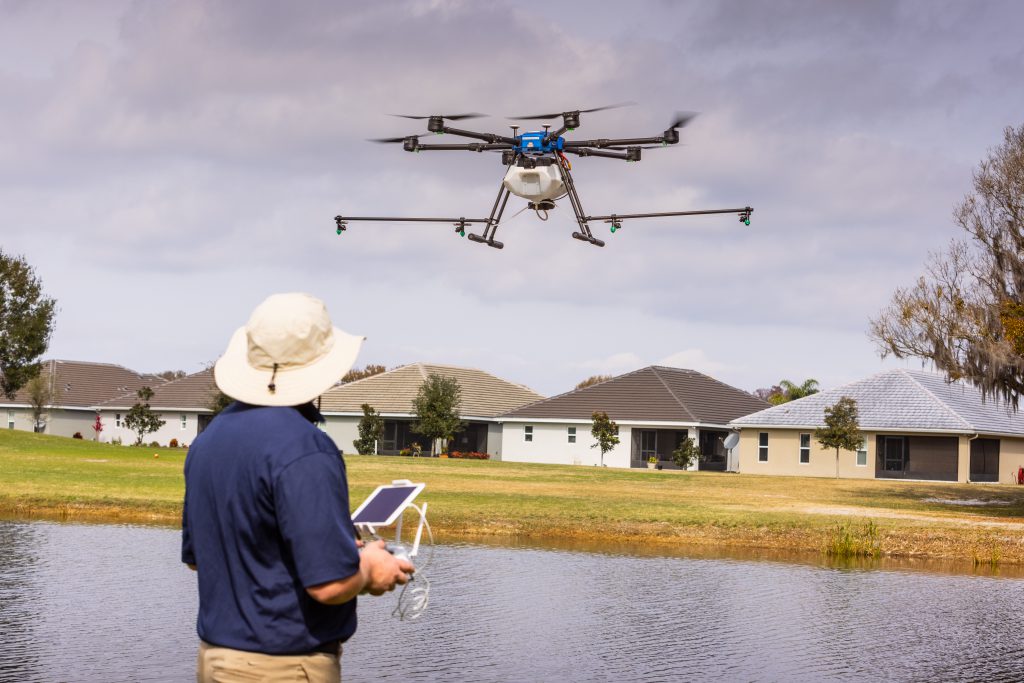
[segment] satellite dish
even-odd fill
[[[739,440],[739,434],[736,432],[731,432],[725,438],[723,442],[725,448],[729,450],[733,449],[738,444]]]

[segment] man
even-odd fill
[[[199,603],[197,630],[201,641],[197,665],[197,681],[278,680],[340,681],[340,647],[356,630],[356,596],[364,591],[378,596],[407,581],[414,569],[410,562],[393,557],[379,540],[359,549],[350,515],[345,464],[332,440],[312,423],[324,420],[311,402],[338,381],[352,365],[363,340],[333,327],[323,303],[307,294],[277,294],[260,303],[245,326],[236,331],[214,369],[214,380],[222,392],[235,399],[192,444],[185,465],[182,560],[198,573]]]

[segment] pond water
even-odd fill
[[[391,616],[395,595],[360,599],[360,630],[345,647],[343,668],[345,681],[864,681],[1024,681],[1024,583],[1023,579],[886,568],[842,568],[756,559],[646,556],[559,549],[441,544],[425,572],[431,580],[431,605],[419,620],[402,622]],[[0,522],[0,681],[194,681],[196,591],[194,574],[177,562],[179,532],[160,528]]]

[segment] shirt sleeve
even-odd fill
[[[187,492],[183,499],[182,514],[182,536],[181,561],[186,564],[196,565],[195,552],[189,522],[188,515]]]
[[[304,588],[350,577],[359,570],[359,553],[355,543],[354,531],[349,512],[347,483],[338,453],[315,452],[304,456],[293,462],[278,475],[274,484],[274,504],[279,528],[283,538],[291,553],[299,579]]]

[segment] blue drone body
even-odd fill
[[[556,151],[560,152],[564,149],[565,139],[560,136],[552,138],[550,134],[545,131],[537,131],[533,132],[526,132],[514,138],[516,145],[513,150],[521,154],[533,154],[550,153]]]

